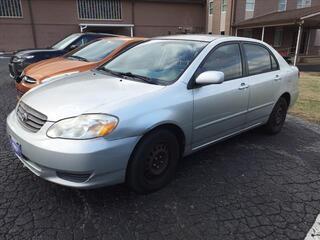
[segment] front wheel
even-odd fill
[[[135,192],[144,194],[146,193],[153,192],[165,186],[171,181],[175,174],[180,156],[180,146],[177,138],[171,131],[164,129],[162,130],[155,130],[144,137],[137,146],[131,158],[127,169],[126,180],[127,185]]]
[[[272,134],[276,134],[280,132],[284,124],[286,117],[288,108],[288,104],[285,98],[283,97],[281,97],[275,105],[270,116],[268,121],[265,126],[267,133]]]

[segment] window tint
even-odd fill
[[[74,42],[73,41],[72,45],[76,45],[77,47],[82,46],[86,44],[95,38],[92,36],[86,35],[88,36],[83,36],[78,39]]]
[[[271,64],[271,60],[270,55],[268,50],[263,47],[257,45],[251,44],[244,44],[245,54],[247,59],[249,75],[258,74],[270,71],[272,70]]]
[[[59,49],[64,49],[66,47],[78,38],[79,38],[80,34],[78,33],[76,34],[72,34],[60,41],[52,46],[52,48]]]
[[[105,39],[102,39],[95,41],[88,44],[72,54],[68,57],[76,57],[74,58],[80,57],[85,60],[90,62],[95,61],[100,61],[111,53],[117,48],[121,46],[124,42],[123,40],[111,39],[109,40]]]
[[[103,68],[107,71],[111,71],[121,73],[130,73],[144,77],[155,79],[166,84],[172,83],[174,81],[182,74],[207,44],[204,42],[177,40],[152,40],[145,42],[131,48],[104,65]]]
[[[239,46],[238,44],[229,44],[220,47],[213,51],[208,57],[200,68],[199,74],[206,71],[220,71],[224,73],[225,75],[225,80],[228,80],[240,77],[242,76],[242,67],[240,51]]]

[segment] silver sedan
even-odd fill
[[[246,38],[204,35],[185,35],[156,38],[140,44],[123,53],[106,64],[92,71],[72,75],[68,77],[48,82],[34,89],[22,97],[14,111],[7,117],[7,130],[14,150],[19,159],[35,174],[51,182],[75,188],[90,188],[126,182],[130,188],[139,193],[145,193],[157,190],[169,183],[173,179],[179,159],[209,145],[262,125],[268,133],[275,134],[279,132],[284,124],[288,108],[294,104],[298,95],[298,68],[289,65],[273,48],[261,41]]]

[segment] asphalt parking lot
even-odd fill
[[[158,192],[144,196],[134,194],[122,185],[94,190],[81,191],[58,186],[38,178],[25,168],[12,153],[7,139],[5,122],[7,114],[14,108],[16,101],[13,81],[8,76],[7,65],[8,59],[0,59],[0,107],[1,115],[0,131],[1,135],[0,144],[0,239],[76,239],[193,239],[238,239],[304,239],[320,211],[320,126],[308,123],[297,118],[289,117],[281,134],[274,136],[268,136],[258,129],[254,130],[208,148],[184,159],[181,163],[175,180],[166,188]]]

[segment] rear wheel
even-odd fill
[[[266,131],[270,134],[276,134],[280,132],[284,124],[286,117],[288,108],[288,104],[285,98],[283,97],[281,97],[275,105],[267,123],[265,126]]]
[[[180,155],[180,146],[177,137],[170,131],[164,129],[162,130],[157,130],[145,136],[137,146],[130,160],[127,170],[126,183],[132,190],[138,193],[147,193],[155,191],[165,186],[171,181],[175,174]]]

